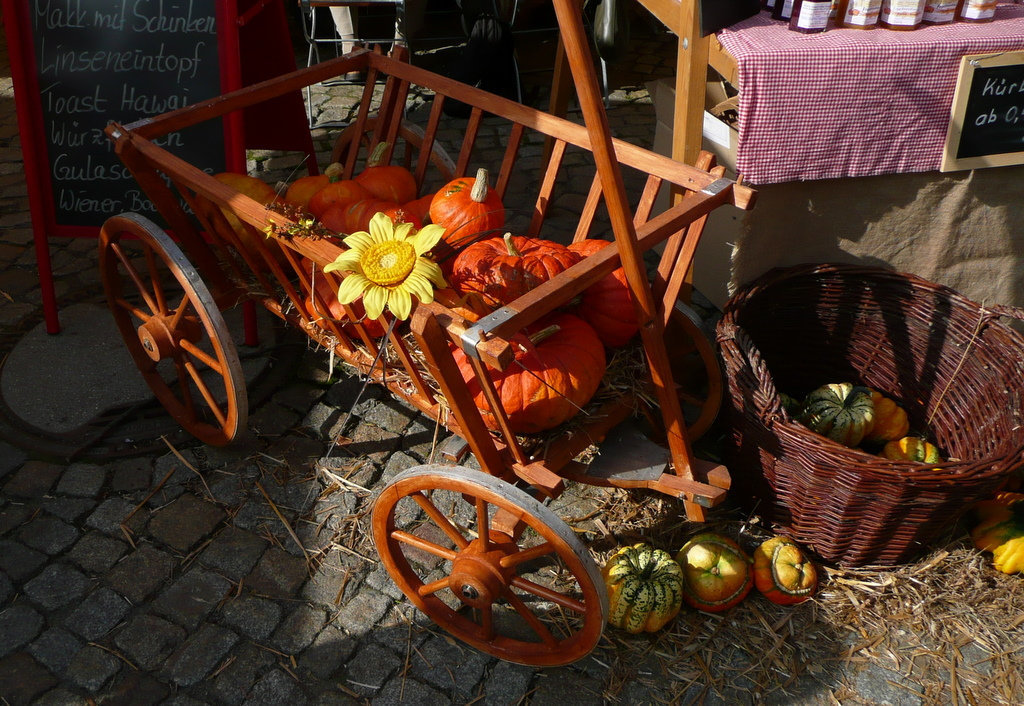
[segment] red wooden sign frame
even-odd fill
[[[54,193],[50,179],[46,129],[37,70],[29,0],[0,0],[15,93],[16,107],[46,328],[48,333],[58,333],[60,328],[49,246],[50,237],[97,237],[99,227],[60,224],[55,215]],[[282,0],[215,0],[221,91],[227,92],[297,69]],[[229,116],[224,121],[225,169],[244,173],[246,169],[245,148],[292,149],[315,155],[301,93],[296,93],[271,110]],[[306,161],[311,174],[317,172],[316,159]]]

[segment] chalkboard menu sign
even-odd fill
[[[222,93],[215,3],[196,0],[29,0],[29,19],[43,132],[53,204],[51,209],[58,225],[99,227],[110,215],[130,209],[154,217],[156,212],[114,153],[102,130],[111,119],[124,123],[188,105]],[[224,170],[224,137],[220,121],[212,121],[163,138],[159,143],[194,165],[212,172]]]
[[[963,56],[953,102],[941,170],[950,171],[1024,163],[1024,52],[1005,52],[997,54]]]

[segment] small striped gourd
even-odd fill
[[[811,392],[805,400],[799,421],[814,431],[851,448],[857,446],[871,429],[874,422],[874,407],[870,389],[850,383],[836,383],[825,385]]]
[[[603,575],[609,598],[609,624],[630,633],[653,632],[661,628],[678,614],[683,600],[683,580],[682,569],[669,553],[644,543],[639,543],[621,548],[613,554],[603,568]]]
[[[908,436],[889,442],[883,447],[882,456],[890,460],[901,460],[925,463],[938,463],[942,461],[937,447],[924,439],[914,436]]]

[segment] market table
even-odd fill
[[[961,56],[1024,49],[1024,5],[1004,4],[997,8],[994,22],[925,26],[910,32],[878,30],[868,31],[841,29],[810,35],[790,31],[785,22],[773,21],[765,12],[719,32],[717,39],[736,63],[739,95],[739,131],[737,149],[737,170],[754,184],[939,170]]]
[[[992,23],[924,27],[911,32],[834,29],[814,35],[796,34],[764,12],[703,39],[696,30],[696,0],[639,0],[680,37],[673,115],[658,114],[658,123],[674,126],[670,154],[684,160],[699,149],[703,119],[705,75],[709,64],[733,80],[739,92],[735,156],[736,172],[759,189],[758,207],[747,214],[737,214],[717,236],[712,223],[695,261],[694,283],[720,305],[732,290],[773,267],[820,261],[852,262],[890,267],[948,285],[977,300],[1024,306],[1024,168],[1018,166],[938,173],[961,56],[1024,49],[1024,5],[1001,3]],[[716,279],[701,279],[700,267]]]

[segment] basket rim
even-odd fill
[[[723,314],[717,325],[717,337],[728,387],[736,384],[737,370],[756,368],[755,380],[760,394],[752,395],[754,410],[744,407],[743,415],[748,418],[755,410],[758,421],[775,434],[784,434],[793,444],[815,450],[819,455],[824,451],[834,463],[856,468],[880,478],[897,480],[904,485],[924,487],[934,484],[946,484],[952,481],[982,480],[1001,475],[1024,462],[1024,433],[1004,437],[990,457],[968,460],[949,459],[932,464],[887,459],[858,448],[851,448],[811,430],[797,421],[783,409],[775,379],[756,345],[737,320],[748,303],[769,295],[772,289],[790,280],[827,277],[885,279],[909,284],[914,291],[928,291],[948,298],[956,305],[978,313],[980,322],[1000,325],[1024,353],[1024,339],[1019,332],[995,320],[1004,315],[1024,318],[1024,313],[1011,307],[986,307],[966,297],[950,287],[928,281],[917,275],[874,266],[839,263],[808,263],[800,265],[774,268],[739,289],[723,307]],[[748,346],[755,361],[749,360],[743,346]]]

